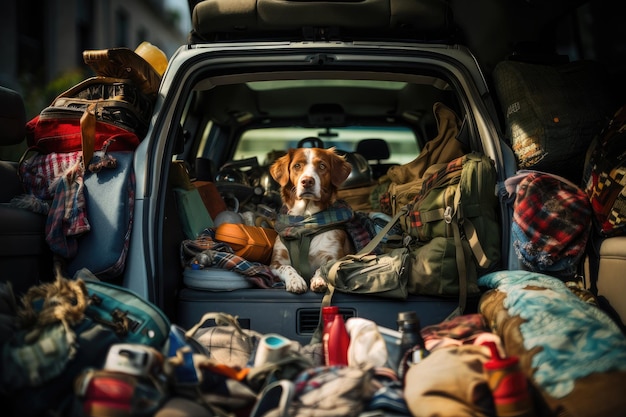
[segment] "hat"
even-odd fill
[[[160,49],[154,45],[149,42],[144,41],[136,48],[134,52],[141,57],[151,65],[157,72],[161,76],[163,75],[167,67],[168,63],[168,59],[164,52]]]
[[[528,270],[566,277],[575,274],[589,236],[592,216],[591,206],[587,196],[579,187],[561,177],[539,172],[530,172],[521,179],[517,187],[512,226],[513,244],[518,257]]]
[[[163,52],[155,46],[146,41],[139,45],[135,51],[125,47],[112,48],[99,50],[87,50],[83,51],[83,61],[92,68],[98,76],[129,79],[133,81],[141,90],[144,94],[155,95],[160,85],[162,75],[167,65],[167,58]]]

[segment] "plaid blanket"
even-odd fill
[[[327,209],[307,217],[288,215],[286,206],[282,207],[275,224],[275,229],[280,236],[284,239],[299,239],[303,236],[313,235],[325,230],[341,227],[346,223],[353,218],[353,212],[349,205],[342,200],[338,200]]]
[[[259,288],[275,288],[284,286],[284,283],[272,271],[270,267],[262,263],[252,262],[234,254],[232,248],[226,243],[215,241],[208,231],[195,239],[184,240],[181,244],[180,249],[180,254],[182,265],[185,266],[196,264],[201,268],[220,268],[236,272],[241,274],[250,282],[255,286]]]
[[[24,207],[27,198],[19,198],[12,202],[16,207],[29,208],[35,211],[49,204],[46,225],[46,241],[53,252],[67,259],[75,257],[78,248],[77,237],[90,230],[90,225],[87,218],[83,179],[84,175],[81,152],[55,153],[34,156],[20,165],[20,175],[25,189],[31,200],[28,207]],[[33,204],[40,199],[42,204]]]
[[[305,236],[312,236],[325,230],[337,228],[344,228],[352,240],[352,241],[357,252],[368,244],[372,237],[365,224],[369,221],[367,214],[358,212],[354,212],[351,208],[344,200],[338,199],[328,209],[310,216],[296,216],[288,215],[286,206],[282,207],[275,224],[275,229],[283,240],[292,240],[301,239]]]

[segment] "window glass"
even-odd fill
[[[241,137],[234,158],[236,160],[257,157],[260,164],[267,164],[268,154],[274,151],[284,151],[290,148],[295,148],[300,140],[310,137],[318,137],[323,141],[325,148],[335,147],[339,150],[350,152],[355,151],[359,140],[375,138],[383,139],[388,143],[390,151],[390,158],[380,161],[403,164],[413,160],[419,153],[418,143],[412,130],[405,127],[358,127],[333,128],[327,130],[321,129],[291,127],[287,128],[268,128],[247,130]]]

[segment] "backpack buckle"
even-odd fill
[[[445,209],[443,217],[443,220],[448,224],[452,223],[452,208],[451,206],[447,206]]]

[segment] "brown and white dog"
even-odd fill
[[[295,216],[310,216],[327,209],[336,201],[337,188],[349,177],[352,168],[345,158],[335,153],[335,149],[309,148],[289,149],[287,154],[279,158],[270,168],[270,174],[281,185],[281,198],[288,210],[287,214]],[[351,239],[343,229],[331,229],[317,234],[311,239],[308,256],[310,271],[315,271],[312,277],[302,277],[292,265],[289,251],[278,236],[275,242],[270,266],[285,284],[287,292],[304,293],[309,286],[312,291],[321,292],[326,290],[326,282],[319,272],[319,267],[329,261],[340,258],[349,253],[354,253]]]

